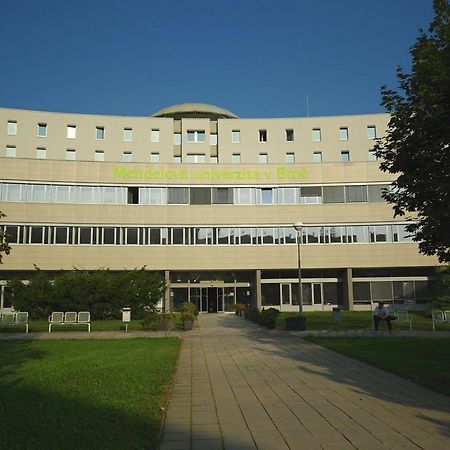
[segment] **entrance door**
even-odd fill
[[[211,288],[206,288],[207,292],[208,300],[208,310],[206,310],[210,313],[217,313],[218,311],[218,300],[217,302],[218,296],[218,288],[210,287]]]

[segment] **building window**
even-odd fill
[[[37,148],[36,151],[36,159],[46,159],[46,149],[44,148]]]
[[[151,132],[151,142],[155,142],[155,143],[159,142],[160,138],[160,133],[159,129],[152,129]]]
[[[126,151],[124,153],[123,151],[122,161],[125,162],[132,162],[132,152]]]
[[[291,164],[291,163],[295,163],[295,153],[286,153],[286,163]]]
[[[211,188],[199,187],[191,187],[190,190],[190,204],[193,205],[210,205],[211,203]]]
[[[66,160],[76,160],[76,153],[75,149],[67,149],[66,152]]]
[[[356,202],[367,202],[367,185],[348,185],[350,186],[345,186],[345,193],[346,201],[347,203]]]
[[[201,164],[206,162],[206,158],[205,154],[187,154],[185,160],[186,163],[195,164]]]
[[[294,130],[292,129],[287,129],[285,130],[286,134],[286,141],[289,142],[293,142],[294,140]]]
[[[266,153],[260,153],[259,156],[259,163],[263,164],[267,164],[268,162],[268,154]]]
[[[213,164],[218,164],[218,156],[210,156],[210,163]]]
[[[339,132],[339,136],[341,141],[347,141],[348,139],[348,128],[346,127],[341,127]]]
[[[94,156],[94,160],[97,161],[104,161],[104,151],[98,150],[96,150]]]
[[[319,128],[314,128],[312,131],[312,141],[315,142],[320,142],[321,140],[321,129]]]
[[[241,154],[239,153],[233,153],[232,156],[232,163],[235,164],[240,164],[241,162]]]
[[[345,201],[345,191],[344,186],[323,186],[322,190],[323,192],[323,202],[326,203],[344,203]]]
[[[173,158],[173,162],[177,164],[179,164],[183,161],[182,160],[181,156],[174,156]]]
[[[16,156],[16,147],[14,146],[7,146],[6,148],[6,152],[5,156],[9,158],[15,158]]]
[[[75,139],[76,137],[76,126],[72,125],[67,125],[67,138],[70,139]]]
[[[187,141],[190,142],[201,143],[205,142],[205,131],[203,130],[188,130],[187,133]]]
[[[210,145],[217,145],[218,141],[218,139],[217,134],[210,134]]]
[[[267,130],[265,129],[260,129],[259,132],[259,142],[267,142]]]
[[[376,127],[374,126],[368,126],[367,129],[367,133],[368,139],[372,139],[371,140],[376,138]]]
[[[47,124],[43,123],[39,123],[38,126],[38,137],[46,137],[47,135]]]
[[[181,133],[174,133],[173,138],[174,136],[174,142],[173,140],[174,145],[181,145]]]
[[[105,136],[105,131],[104,127],[96,127],[96,139],[99,140],[104,140]]]
[[[157,152],[152,152],[150,156],[150,162],[153,163],[159,163],[160,161],[160,154]]]
[[[17,133],[17,122],[15,121],[8,121],[7,124],[7,134],[10,135],[16,135]]]
[[[240,130],[232,130],[232,143],[240,143]]]
[[[349,162],[350,160],[350,154],[348,150],[344,150],[346,151],[341,151],[341,161],[344,162]]]
[[[133,133],[132,128],[124,128],[123,131],[123,141],[131,142],[132,141],[132,137]]]
[[[318,151],[320,152],[314,152],[313,155],[313,162],[318,163],[322,162],[322,152]]]
[[[371,148],[368,152],[368,161],[377,161],[377,157],[375,151],[372,149]]]

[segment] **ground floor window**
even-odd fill
[[[322,281],[312,282],[302,282],[303,306],[315,306],[319,309],[327,305],[336,305],[343,304],[343,282],[326,282]],[[282,281],[271,283],[263,283],[261,287],[262,299],[262,306],[267,307],[280,307],[288,310],[290,306],[295,306],[299,305],[299,296],[298,281]]]

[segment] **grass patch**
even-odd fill
[[[180,341],[176,339],[129,339],[125,340],[102,340],[10,341],[0,342],[0,415],[2,422],[0,429],[0,448],[20,448],[47,449],[51,448],[78,449],[156,448],[161,420],[161,405],[165,402],[172,374],[175,370]]]
[[[91,332],[100,331],[125,331],[125,323],[120,320],[97,320],[95,321],[91,321]],[[48,320],[42,319],[38,320],[29,320],[29,332],[48,332],[48,328],[49,324]],[[52,332],[67,331],[87,331],[87,325],[52,325]],[[128,331],[151,331],[151,328],[144,327],[141,320],[133,320],[128,323]],[[23,333],[25,330],[25,326],[0,326],[0,332],[18,332]],[[177,330],[183,330],[183,325],[178,315],[173,315]]]
[[[407,337],[403,338],[385,338],[381,339],[365,338],[309,338],[307,339],[322,346],[390,372],[444,394],[450,396],[450,358],[448,358],[448,345],[450,345],[450,338],[440,337],[423,338],[415,337]]]
[[[305,312],[307,330],[345,330],[368,329],[372,328],[373,313],[370,311],[341,311],[341,312],[341,321],[336,323],[333,319],[333,312],[324,312],[320,311],[314,312]],[[413,330],[428,331],[432,330],[431,313],[423,311],[419,312],[409,312],[412,319]],[[276,326],[277,329],[285,329],[285,318],[289,316],[295,316],[299,313],[288,313],[284,312],[279,314]],[[409,325],[407,324],[394,321],[392,324],[393,330],[409,330]],[[449,325],[436,325],[436,330],[450,330]],[[380,330],[383,330],[385,324],[381,323]]]

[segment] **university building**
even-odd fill
[[[8,215],[0,223],[8,235],[12,250],[0,267],[1,308],[7,310],[11,305],[6,281],[14,276],[26,280],[35,267],[54,273],[63,270],[108,268],[115,271],[144,267],[161,272],[168,284],[163,307],[168,310],[189,299],[203,312],[233,312],[235,302],[298,312],[298,247],[300,243],[304,310],[328,310],[339,305],[354,311],[368,309],[379,299],[419,309],[424,303],[436,258],[423,256],[405,231],[405,218],[394,218],[392,209],[380,196],[395,178],[380,171],[373,150],[374,139],[384,134],[389,118],[386,114],[260,119],[241,119],[231,112],[213,105],[190,103],[167,108],[147,117],[112,116],[0,109],[0,209]],[[303,222],[300,242],[293,224]]]

